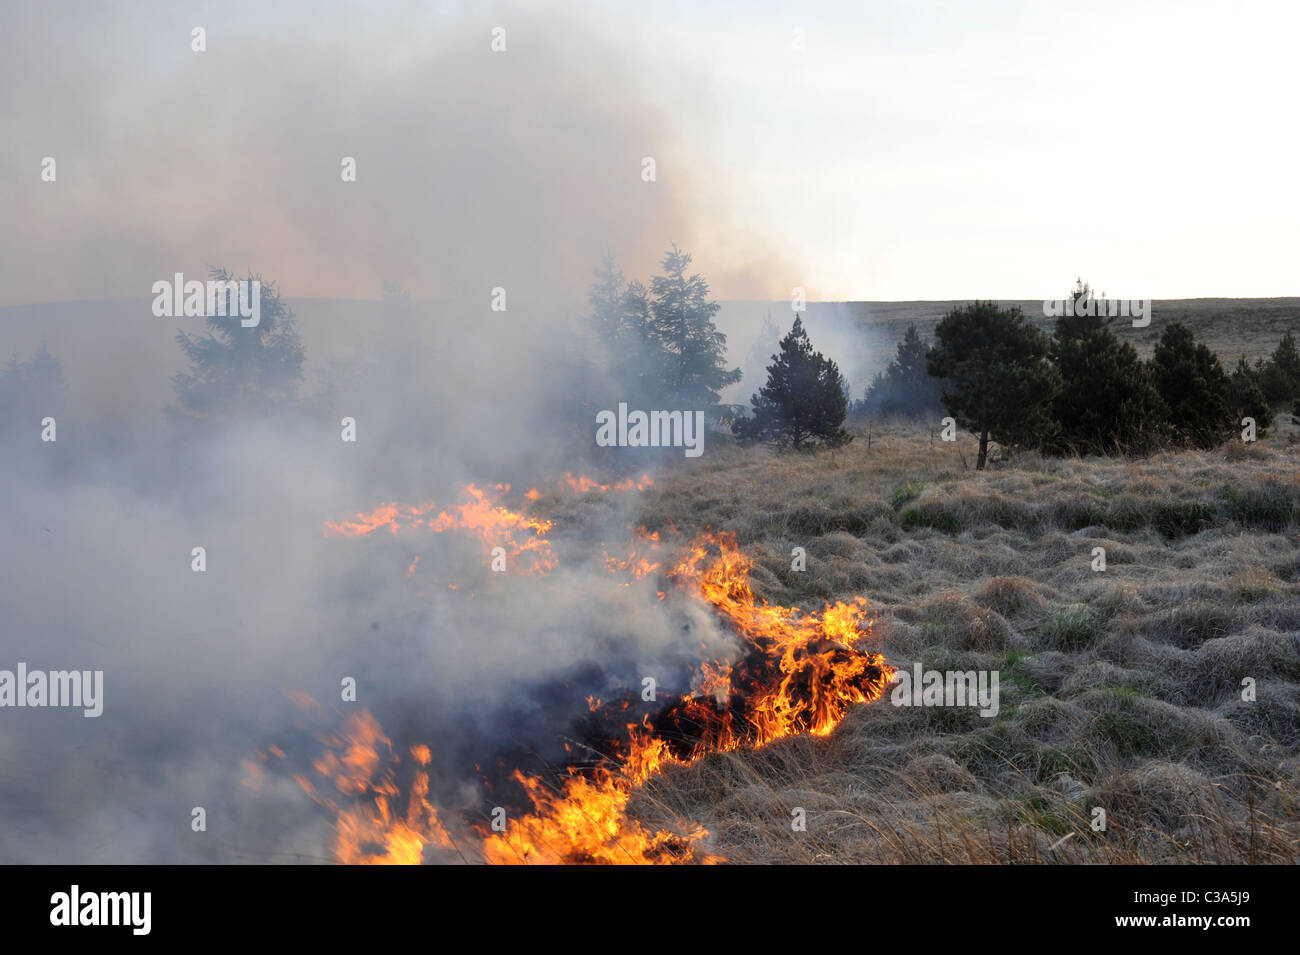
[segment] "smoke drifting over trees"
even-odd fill
[[[104,715],[9,709],[0,732],[0,816],[25,822],[0,832],[0,858],[28,863],[317,859],[329,827],[287,779],[257,800],[242,784],[241,760],[301,722],[286,690],[337,701],[342,677],[355,678],[359,697],[401,739],[456,739],[439,758],[467,768],[509,745],[557,759],[554,726],[518,715],[544,713],[564,680],[596,694],[649,670],[682,682],[683,626],[692,654],[723,639],[709,619],[681,620],[641,588],[622,588],[588,546],[543,592],[520,584],[472,611],[446,586],[419,595],[403,575],[413,556],[400,541],[344,542],[323,537],[324,524],[396,499],[454,507],[464,484],[506,484],[553,494],[557,478],[588,465],[598,398],[622,395],[664,369],[637,363],[612,367],[578,312],[591,263],[610,248],[627,267],[648,275],[666,246],[700,231],[686,205],[694,191],[673,125],[641,89],[635,56],[603,39],[597,24],[512,10],[509,55],[494,56],[472,19],[454,19],[414,46],[402,13],[369,15],[351,31],[334,19],[286,58],[283,35],[259,31],[257,17],[210,24],[207,53],[190,51],[191,12],[164,4],[86,6],[74,31],[60,13],[38,8],[0,13],[0,60],[25,82],[0,84],[0,107],[15,138],[59,154],[57,183],[28,176],[26,153],[0,156],[8,236],[50,235],[41,257],[0,251],[0,328],[12,360],[0,376],[0,518],[7,539],[0,561],[4,664],[105,671]],[[179,273],[204,277],[213,263],[265,279],[260,327],[242,328],[238,318],[158,317],[149,310],[152,283]],[[705,288],[683,268],[643,293],[640,308],[681,362],[715,361],[714,390],[732,379],[706,326]],[[633,523],[626,494],[592,508],[582,533],[613,540]],[[481,555],[452,549],[426,553],[421,574],[469,577],[482,572]],[[64,50],[73,86],[41,85],[50,49]],[[643,183],[638,159],[653,150],[665,175]],[[189,830],[192,807],[207,808],[207,836]],[[383,301],[337,303],[304,295],[377,296]],[[341,158],[355,158],[356,181],[340,178]],[[318,23],[316,5],[301,4],[300,24]],[[45,417],[57,419],[56,440],[41,440]],[[706,399],[684,375],[682,400]],[[44,96],[39,113],[22,99],[36,89]],[[147,82],[141,63],[169,77]]]

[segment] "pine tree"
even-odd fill
[[[1053,401],[1052,412],[1059,429],[1048,448],[1058,453],[1098,454],[1119,453],[1147,453],[1167,437],[1167,410],[1152,381],[1149,371],[1132,345],[1121,342],[1110,329],[1105,307],[1096,309],[1097,315],[1076,316],[1073,306],[1057,318],[1050,353],[1062,380],[1062,389]],[[1072,303],[1093,298],[1090,287],[1080,279],[1072,295]]]
[[[847,406],[845,382],[835,362],[814,351],[800,318],[796,317],[791,332],[781,340],[779,353],[772,356],[773,362],[769,367],[767,384],[752,398],[753,418],[740,418],[733,425],[733,431],[743,439],[756,439],[799,450],[818,444],[833,447],[848,443],[853,437],[842,428]]]
[[[1273,354],[1271,359],[1297,387],[1297,393],[1300,393],[1300,352],[1297,348],[1295,337],[1289,330],[1281,339]]]
[[[21,435],[35,436],[39,433],[41,420],[47,416],[59,418],[63,412],[66,391],[61,364],[47,349],[43,341],[29,359],[21,362],[15,354],[11,356],[6,367],[0,371],[0,440]]]
[[[1260,384],[1268,401],[1272,404],[1289,404],[1300,396],[1300,352],[1297,348],[1295,337],[1291,332],[1286,332],[1270,358],[1260,366]]]
[[[977,302],[952,310],[936,327],[936,343],[928,352],[927,370],[931,376],[948,380],[941,391],[944,405],[960,426],[973,432],[979,439],[977,470],[985,467],[990,439],[1003,447],[1036,447],[1052,437],[1054,426],[1050,411],[1052,402],[1060,387],[1060,376],[1050,361],[1048,337],[1029,323],[1017,306],[1004,309],[992,302]]]
[[[1263,436],[1274,420],[1273,412],[1261,386],[1259,371],[1250,366],[1244,354],[1241,356],[1229,379],[1229,405],[1235,422],[1239,423],[1243,417],[1254,417],[1258,436]]]
[[[183,410],[194,415],[235,412],[272,412],[286,407],[294,400],[302,375],[305,352],[295,325],[292,309],[282,301],[275,286],[250,273],[248,281],[261,281],[260,323],[254,327],[243,327],[238,317],[210,316],[206,319],[208,333],[202,336],[179,332],[176,340],[191,363],[190,370],[173,375],[172,383]],[[212,269],[211,278],[225,283],[234,279],[225,269]]]
[[[915,325],[910,325],[897,347],[895,356],[887,368],[874,377],[864,398],[858,403],[864,416],[873,417],[897,415],[915,418],[936,417],[942,412],[942,382],[930,376],[927,370],[927,358],[929,346],[921,337]]]
[[[617,394],[589,395],[603,407],[610,407],[612,402],[627,401],[634,407],[639,407],[654,397],[665,367],[664,359],[651,338],[649,301],[644,285],[636,281],[628,282],[611,257],[607,256],[601,266],[594,271],[594,280],[588,295],[590,315],[589,327],[604,356],[604,365],[616,386]]]
[[[740,380],[740,368],[728,370],[725,366],[726,338],[714,325],[713,317],[722,306],[709,298],[709,286],[700,274],[687,275],[692,257],[673,245],[662,261],[664,274],[651,279],[649,302],[649,338],[662,365],[660,400],[666,406],[701,410],[717,408],[721,389]]]
[[[617,268],[613,255],[606,255],[600,266],[593,271],[593,282],[587,294],[593,331],[598,339],[614,350],[623,328],[623,310],[627,284],[623,272]]]
[[[1232,410],[1229,405],[1229,379],[1213,352],[1203,343],[1198,343],[1190,329],[1178,322],[1166,327],[1155,347],[1150,364],[1157,389],[1169,409],[1169,421],[1175,436],[1181,443],[1206,450],[1218,446],[1235,430]]]
[[[765,315],[763,326],[750,349],[749,354],[744,366],[742,381],[747,386],[751,384],[761,388],[761,382],[766,380],[766,366],[772,355],[779,349],[782,336],[778,324],[773,320],[770,310]]]

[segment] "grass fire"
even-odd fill
[[[1048,864],[1081,881],[1099,867],[1300,863],[1300,302],[1292,253],[1300,206],[1292,109],[1300,5],[1264,0],[1258,11],[1148,11],[1142,3],[923,4],[520,3],[233,3],[0,3],[0,183],[0,505],[0,864],[220,866],[322,864],[312,882],[421,889],[424,877],[363,878],[336,865],[1034,865],[905,891],[916,907],[961,895],[974,922],[997,908],[963,889],[1018,880],[1032,889],[994,893],[1046,919],[1073,890],[1037,875]],[[265,922],[233,892],[205,890],[233,927]],[[1069,133],[1094,116],[1120,149]],[[298,912],[288,895],[246,892],[246,899]],[[871,905],[896,920],[910,909],[885,897]],[[179,908],[158,894],[159,933]],[[1086,918],[1112,915],[1099,894]]]
[[[399,752],[369,711],[349,715],[339,729],[320,735],[326,749],[310,763],[312,772],[294,774],[301,788],[335,818],[334,858],[343,863],[413,863],[423,861],[425,850],[494,863],[649,863],[722,861],[705,847],[709,832],[698,823],[652,830],[629,815],[629,803],[641,786],[670,766],[687,766],[713,753],[759,748],[788,736],[829,734],[853,706],[879,699],[894,673],[880,654],[868,651],[872,627],[865,600],[831,603],[819,612],[804,613],[756,598],[748,580],[752,565],[730,534],[706,532],[675,544],[638,527],[626,561],[605,556],[608,573],[660,577],[656,598],[698,603],[708,608],[735,641],[732,655],[699,661],[690,688],[678,695],[638,685],[619,699],[574,699],[574,717],[580,734],[565,744],[572,757],[551,778],[515,770],[508,777],[526,804],[497,814],[497,828],[442,812],[430,802],[430,765],[436,739]],[[326,523],[327,536],[363,537],[381,529],[393,534],[463,532],[489,550],[502,540],[521,574],[546,574],[556,567],[546,535],[555,522],[507,507],[508,484],[486,490],[470,485],[455,512],[388,504],[349,520]],[[565,474],[563,484],[578,494],[649,488],[649,476],[605,484]],[[527,504],[539,498],[535,488],[521,495]],[[636,547],[657,558],[636,555]]]

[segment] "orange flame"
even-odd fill
[[[681,587],[693,589],[712,605],[746,642],[752,654],[739,665],[703,664],[697,688],[668,711],[668,718],[629,725],[630,746],[614,768],[602,768],[591,778],[571,774],[557,794],[547,790],[537,779],[518,775],[534,805],[534,813],[511,823],[508,832],[489,836],[483,850],[491,862],[594,862],[721,861],[698,851],[698,843],[707,835],[701,827],[678,833],[647,832],[626,817],[626,804],[636,788],[671,764],[687,765],[712,752],[764,746],[778,739],[800,733],[828,735],[853,705],[879,699],[895,673],[880,656],[853,649],[869,631],[864,600],[830,606],[821,614],[800,615],[796,609],[774,606],[755,598],[747,578],[752,565],[728,535],[705,535],[691,544],[690,552],[669,576]],[[686,742],[665,733],[665,729],[689,727]],[[720,556],[703,564],[715,546]],[[743,699],[743,709],[723,704]]]
[[[566,471],[561,481],[572,490],[578,493],[586,493],[596,491],[603,493],[610,491],[641,491],[652,487],[654,483],[653,479],[648,475],[644,474],[638,479],[629,478],[609,484],[603,484],[591,478],[583,476],[576,477]]]
[[[754,595],[748,579],[753,565],[730,535],[706,533],[691,541],[673,563],[650,559],[662,541],[640,528],[625,559],[605,556],[607,569],[637,578],[659,571],[687,599],[702,599],[742,642],[737,659],[704,661],[691,691],[658,712],[626,726],[626,735],[594,770],[572,769],[557,787],[517,771],[513,777],[531,802],[532,811],[509,820],[505,831],[468,831],[460,835],[465,844],[477,839],[483,860],[495,863],[635,863],[723,861],[705,850],[706,829],[692,822],[672,829],[650,829],[629,816],[628,804],[638,788],[667,767],[689,765],[709,753],[759,747],[796,734],[828,735],[853,706],[881,698],[895,673],[882,656],[857,648],[872,628],[865,599],[833,603],[817,614],[770,604]],[[345,807],[319,794],[311,779],[295,777],[312,798],[335,814],[335,858],[348,863],[420,862],[427,848],[460,850],[429,798],[429,747],[414,746],[403,812],[396,770],[403,763],[371,714],[351,715],[342,733],[326,739],[327,749],[312,765],[350,800]],[[358,537],[384,526],[396,534],[400,520],[440,532],[454,528],[494,543],[510,538],[518,554],[530,552],[547,571],[556,564],[545,536],[553,523],[513,512],[488,492],[470,485],[455,515],[389,504],[349,522],[327,525],[327,533]],[[577,491],[621,489],[565,474],[565,481]],[[586,700],[593,713],[604,706],[594,695]],[[524,530],[534,535],[517,542],[511,535]],[[625,712],[631,704],[625,700],[608,705]]]
[[[422,860],[425,847],[455,848],[429,797],[429,777],[426,768],[432,756],[428,745],[412,746],[411,757],[417,766],[407,790],[405,813],[394,812],[394,804],[402,795],[396,780],[396,768],[401,762],[376,719],[367,710],[350,715],[340,733],[324,738],[328,749],[312,763],[316,772],[331,781],[337,791],[350,799],[344,807],[318,792],[317,787],[303,775],[294,776],[302,788],[335,816],[335,859],[346,864],[419,864]]]
[[[487,490],[470,483],[462,489],[461,500],[452,511],[436,511],[433,503],[409,507],[392,503],[380,505],[369,513],[358,513],[350,520],[325,523],[324,536],[362,537],[382,528],[395,535],[401,531],[424,527],[436,534],[454,530],[478,539],[489,554],[497,546],[503,548],[513,569],[525,573],[546,574],[557,565],[557,561],[545,536],[553,525],[551,521],[536,519],[508,508],[500,502],[510,487],[501,483]],[[410,575],[414,574],[418,556],[407,569]]]

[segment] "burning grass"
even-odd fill
[[[349,714],[342,729],[321,734],[324,750],[311,763],[312,772],[293,775],[303,790],[333,817],[335,859],[348,863],[411,863],[455,856],[495,863],[638,863],[723,861],[704,847],[710,831],[692,819],[647,826],[629,814],[629,804],[647,784],[669,769],[690,767],[716,754],[762,748],[790,736],[827,736],[854,706],[880,698],[894,673],[881,656],[858,646],[871,632],[865,600],[833,602],[817,613],[774,604],[756,596],[749,581],[754,566],[730,534],[707,532],[669,544],[660,533],[639,528],[621,558],[602,551],[606,571],[636,580],[655,574],[662,588],[656,597],[703,605],[738,645],[733,655],[700,661],[691,690],[628,721],[637,710],[631,694],[620,700],[588,699],[587,730],[575,757],[557,778],[515,770],[509,778],[528,805],[513,812],[504,826],[474,824],[439,809],[430,795],[431,747],[416,743],[405,759],[369,712]],[[393,535],[457,530],[488,548],[509,540],[511,557],[545,555],[546,561],[515,561],[515,572],[548,575],[559,562],[546,535],[554,523],[507,506],[508,485],[496,485],[493,495],[469,485],[457,513],[389,504],[326,527],[327,536],[364,537],[382,529]],[[650,480],[601,483],[565,475],[564,484],[575,494],[646,489]],[[541,493],[529,490],[522,497],[536,503]]]
[[[587,773],[573,769],[558,790],[549,789],[540,779],[516,775],[526,789],[534,810],[484,842],[485,859],[498,863],[723,861],[697,847],[709,834],[702,825],[678,821],[668,828],[647,829],[627,817],[628,803],[637,790],[672,766],[690,766],[713,754],[760,747],[802,733],[821,737],[831,732],[852,706],[879,698],[893,673],[881,657],[854,647],[866,635],[864,602],[839,603],[818,614],[799,615],[798,611],[756,600],[749,584],[750,563],[729,537],[706,535],[692,541],[667,578],[678,588],[705,600],[743,641],[744,652],[735,663],[704,663],[697,689],[640,723],[627,726],[627,741]]]
[[[628,721],[629,699],[602,699],[568,766],[557,773],[519,772],[512,780],[520,799],[504,832],[435,807],[420,788],[421,767],[403,754],[405,777],[384,775],[382,763],[338,756],[340,767],[363,765],[374,780],[360,793],[331,779],[337,857],[347,861],[638,862],[1287,862],[1300,861],[1300,481],[1296,445],[1163,455],[1145,461],[1025,459],[979,474],[963,470],[962,449],[902,427],[820,456],[727,447],[640,487],[639,525],[626,547],[602,547],[604,569],[628,580],[654,581],[659,600],[703,605],[738,640],[735,654],[703,658],[687,692]],[[858,705],[887,695],[892,666],[1001,672],[1003,705],[988,719],[968,710]],[[511,517],[516,542],[548,539],[539,522],[574,519],[621,484],[567,477],[558,490],[526,494],[518,509],[486,499]],[[423,533],[429,518],[400,510],[350,524]],[[1107,570],[1092,570],[1093,548],[1107,549]],[[808,554],[806,571],[790,565],[795,546]],[[796,808],[807,817],[806,832],[790,828]],[[868,632],[881,654],[858,649]],[[1244,680],[1252,680],[1256,699],[1242,700]],[[341,794],[366,807],[358,818]]]

